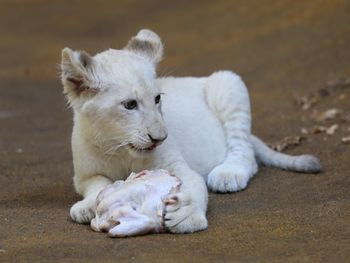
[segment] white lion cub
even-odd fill
[[[320,160],[310,155],[290,156],[270,150],[261,140],[251,135],[251,120],[249,96],[245,85],[238,75],[229,71],[218,71],[209,76],[200,78],[186,77],[177,78],[173,77],[157,78],[155,66],[162,59],[163,47],[160,37],[150,30],[143,29],[121,50],[110,49],[91,57],[88,53],[65,48],[62,52],[62,80],[64,91],[74,112],[74,124],[72,136],[73,163],[75,172],[74,180],[75,190],[85,198],[73,205],[70,211],[71,218],[78,223],[89,223],[95,214],[95,201],[98,194],[103,188],[117,180],[125,179],[130,173],[148,169],[166,169],[181,179],[183,183],[181,191],[170,196],[175,201],[165,207],[165,224],[168,230],[175,233],[193,232],[207,228],[206,210],[207,206],[207,186],[214,192],[234,192],[244,189],[258,169],[257,162],[289,170],[304,172],[317,172],[321,170]]]

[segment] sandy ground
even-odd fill
[[[328,94],[322,92],[316,104],[307,111],[295,104],[294,98],[319,92],[330,81],[350,78],[350,2],[345,0],[283,1],[262,0],[214,1],[130,1],[58,1],[29,0],[25,1],[3,0],[0,4],[0,225],[0,262],[257,262],[349,262],[350,254],[350,194],[349,163],[350,146],[341,142],[341,138],[350,135],[350,122],[344,119],[350,112],[350,86],[332,84]],[[304,135],[308,139],[298,146],[287,150],[290,154],[313,153],[321,158],[325,171],[318,175],[299,174],[262,167],[246,190],[235,194],[211,194],[208,214],[209,229],[199,233],[184,235],[165,234],[123,239],[111,239],[104,234],[94,233],[87,225],[79,225],[70,221],[68,213],[70,206],[80,198],[74,191],[72,184],[72,168],[70,142],[72,115],[65,105],[57,70],[61,49],[66,46],[94,53],[110,47],[120,48],[142,27],[148,27],[159,33],[166,43],[166,59],[160,64],[159,75],[205,75],[219,69],[231,69],[242,75],[251,91],[254,133],[271,143],[289,136],[300,135],[300,128],[308,129],[317,124],[310,116],[314,110],[320,111],[335,107],[342,110],[341,114],[320,124],[328,127],[337,122],[339,126],[334,135],[318,134]]]

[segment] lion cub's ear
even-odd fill
[[[64,92],[67,96],[70,101],[76,97],[80,96],[82,94],[87,94],[91,95],[97,91],[94,87],[90,87],[91,82],[89,77],[92,73],[94,60],[87,52],[83,51],[74,51],[67,47],[62,50],[62,58],[61,67],[62,73],[61,77],[64,88]]]
[[[160,38],[157,34],[150,30],[146,29],[141,29],[135,37],[132,37],[130,41],[126,45],[125,49],[139,54],[150,60],[154,63],[157,63],[162,59],[163,55],[163,45]]]

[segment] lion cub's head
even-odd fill
[[[158,35],[151,31],[143,29],[129,41],[125,48],[121,50],[110,49],[93,56],[83,51],[74,51],[68,48],[62,50],[62,81],[68,101],[74,111],[76,121],[84,122],[84,134],[88,134],[90,142],[99,146],[108,154],[112,154],[121,147],[126,148],[132,154],[138,156],[150,152],[168,136],[161,112],[161,95],[156,83],[155,65],[161,60],[163,52],[163,46]]]

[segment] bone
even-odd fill
[[[181,189],[181,181],[177,177],[164,170],[160,170],[148,171],[146,170],[139,173],[132,173],[125,181],[117,181],[113,184],[108,186],[100,192],[96,200],[96,216],[91,222],[91,227],[94,231],[101,232],[108,232],[109,237],[121,237],[141,235],[152,233],[156,233],[165,232],[163,213],[166,203],[178,202],[170,197]]]

